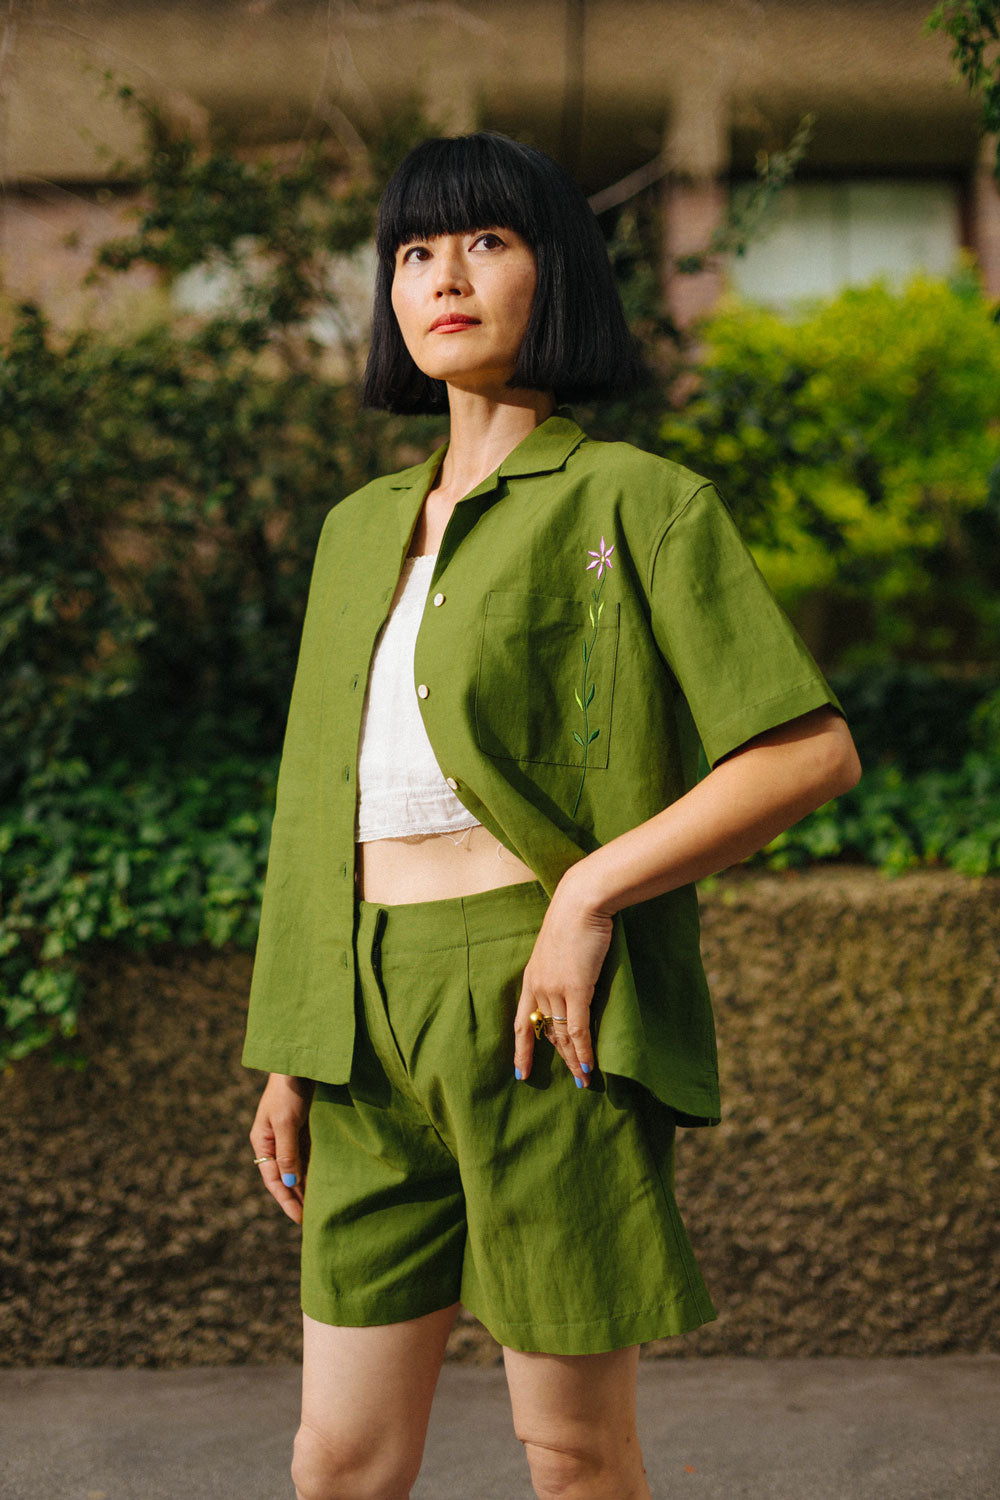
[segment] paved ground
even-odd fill
[[[640,1435],[654,1499],[735,1500],[994,1500],[1000,1497],[1000,1356],[903,1359],[729,1359],[643,1361],[640,1366]],[[297,1413],[298,1373],[295,1368],[228,1367],[190,1370],[0,1370],[0,1500],[289,1500],[287,1461]],[[441,1373],[423,1469],[412,1500],[531,1500],[521,1448],[512,1434],[503,1370],[450,1364]]]

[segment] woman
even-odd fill
[[[502,1343],[514,1417],[537,1495],[619,1500],[649,1496],[634,1425],[638,1344],[700,1325],[715,1316],[672,1196],[674,1128],[719,1120],[714,1027],[699,955],[695,880],[742,859],[859,777],[857,756],[833,694],[764,584],[713,485],[689,470],[626,445],[589,441],[560,401],[620,395],[637,380],[637,364],[596,222],[579,190],[541,153],[492,133],[424,142],[399,167],[379,207],[378,278],[365,400],[396,412],[448,411],[451,440],[424,463],[376,481],[333,507],[318,546],[286,736],[243,1061],[270,1072],[250,1136],[265,1185],[303,1232],[304,1382],[292,1474],[299,1497],[405,1497],[419,1469],[433,1389],[460,1301]],[[699,739],[712,769],[697,783]]]

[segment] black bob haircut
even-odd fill
[[[558,402],[622,397],[637,389],[646,377],[636,342],[629,331],[598,222],[580,188],[551,158],[534,148],[496,132],[479,132],[459,137],[428,139],[409,152],[391,177],[380,202],[375,241],[378,260],[370,350],[363,385],[364,405],[402,414],[447,412],[447,385],[420,372],[406,348],[390,301],[396,252],[401,244],[442,234],[462,234],[490,227],[511,227],[530,245],[536,257],[538,278],[531,314],[510,387],[553,391]]]

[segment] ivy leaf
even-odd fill
[[[592,682],[586,702],[588,707],[593,699],[595,693],[596,685]]]
[[[582,746],[585,744],[580,734],[575,730],[573,732],[573,738]]]
[[[577,704],[581,711],[583,710],[584,706],[579,694],[579,692],[574,689],[574,696]]]
[[[593,740],[597,738],[600,732],[599,728],[595,728],[589,735],[588,743],[592,742]]]

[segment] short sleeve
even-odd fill
[[[654,540],[648,567],[647,587],[654,638],[687,701],[710,766],[753,737],[825,704],[842,712],[840,704],[793,625],[772,594],[715,486],[708,482],[695,491]]]

